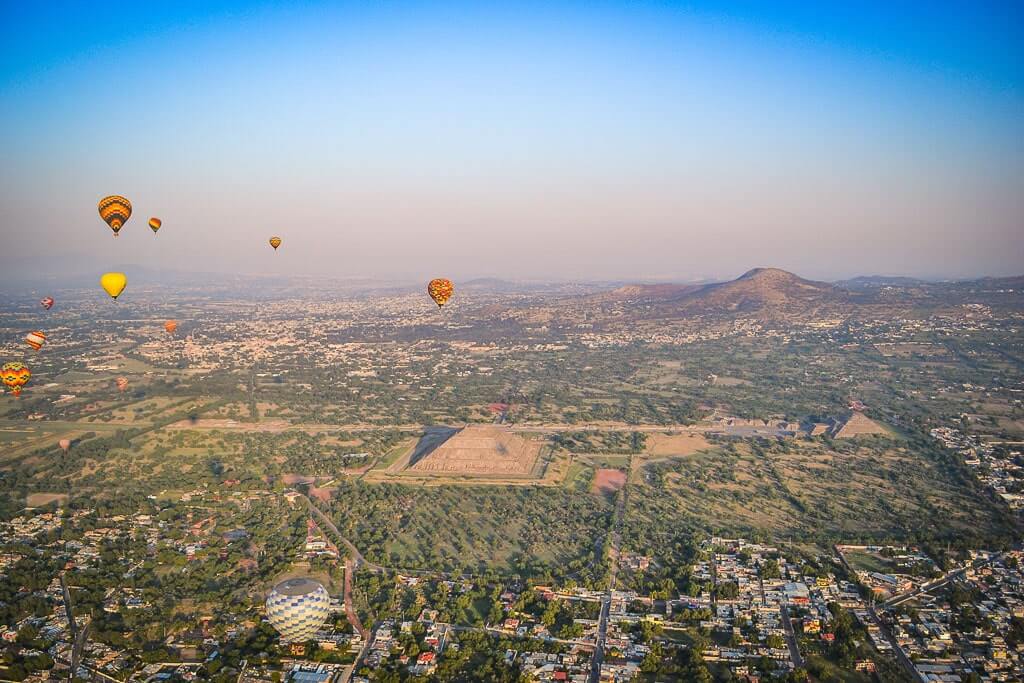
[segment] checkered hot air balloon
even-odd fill
[[[11,393],[15,396],[20,396],[23,387],[29,380],[31,376],[31,372],[28,367],[19,362],[9,362],[4,364],[0,370],[0,380],[6,386],[11,389]]]
[[[308,578],[295,578],[278,583],[266,598],[266,608],[268,619],[281,636],[281,640],[286,643],[303,642],[311,639],[326,620],[330,607],[330,598],[328,592],[320,583]]]

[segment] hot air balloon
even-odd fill
[[[114,195],[103,198],[98,205],[99,213],[102,219],[106,222],[113,232],[116,238],[120,230],[127,221],[131,215],[132,211],[131,203],[125,197]]]
[[[20,395],[22,388],[29,380],[31,376],[31,372],[28,367],[19,362],[9,362],[4,364],[0,370],[0,380],[5,385],[11,389],[12,393],[16,397]]]
[[[155,235],[162,225],[162,220],[156,217],[151,217],[148,222],[149,226]]]
[[[289,643],[305,642],[314,636],[326,619],[330,610],[330,596],[321,584],[309,578],[294,578],[278,583],[266,598],[266,612],[271,625],[280,633],[282,642]]]
[[[37,351],[45,344],[46,336],[44,332],[40,331],[32,331],[26,335],[25,339],[26,343]]]
[[[116,300],[118,296],[122,293],[125,288],[127,281],[125,274],[116,272],[110,272],[102,275],[100,279],[101,286],[112,298]]]
[[[118,377],[116,380],[117,388],[118,386],[119,391],[124,392],[128,386],[128,382],[127,378],[123,377]]]
[[[57,443],[64,452],[68,452],[69,449],[72,442],[68,439],[62,439]]]
[[[54,305],[54,299],[51,297],[45,297],[39,302],[43,307],[48,310]]]
[[[436,302],[439,307],[443,307],[453,295],[454,289],[453,283],[450,280],[442,278],[438,278],[430,281],[427,287],[427,291],[430,297]]]
[[[177,321],[173,320],[167,320],[164,325],[165,329],[168,333],[173,335],[178,326]]]
[[[275,252],[282,243],[281,237],[273,236],[269,240],[269,244],[274,248]]]

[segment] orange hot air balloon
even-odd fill
[[[54,299],[51,297],[45,297],[39,302],[43,307],[48,310],[54,305]]]
[[[116,238],[119,232],[130,217],[132,212],[131,203],[125,197],[114,195],[103,198],[98,205],[100,217],[106,222],[113,232]]]
[[[57,443],[64,452],[68,452],[69,449],[72,442],[68,439],[62,439]]]
[[[11,389],[12,394],[16,397],[20,395],[22,388],[29,380],[31,376],[31,372],[28,367],[19,362],[9,362],[4,364],[0,370],[0,380],[3,384]]]
[[[429,295],[439,307],[443,307],[449,300],[454,292],[454,288],[453,284],[450,280],[442,278],[438,278],[430,281],[427,287],[427,291]]]
[[[123,377],[118,377],[116,380],[117,388],[118,386],[119,391],[124,392],[128,386],[128,382],[127,378]]]
[[[149,227],[150,227],[155,235],[161,227],[162,223],[161,219],[156,217],[151,217],[148,222]]]
[[[273,236],[269,240],[269,244],[274,248],[275,252],[282,243],[281,237]]]
[[[168,333],[173,335],[178,326],[177,321],[173,320],[167,320],[164,325],[165,329]]]
[[[25,340],[27,344],[36,350],[39,350],[44,344],[46,340],[46,336],[44,332],[40,331],[32,331],[26,335]]]

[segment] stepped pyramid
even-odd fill
[[[469,425],[454,434],[420,459],[408,469],[414,472],[431,473],[499,474],[526,476],[530,474],[540,450],[541,444],[518,436],[505,427],[494,425]]]

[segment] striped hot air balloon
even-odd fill
[[[54,304],[54,299],[51,297],[44,297],[39,303],[47,310],[51,309]]]
[[[113,232],[116,238],[120,230],[131,216],[132,212],[132,207],[130,202],[126,197],[115,195],[104,197],[98,204],[98,210],[101,218],[106,222]]]
[[[32,331],[26,335],[25,339],[26,343],[34,349],[39,350],[45,344],[46,336],[44,332],[40,331]]]
[[[276,251],[282,242],[281,237],[274,236],[269,239],[269,243],[273,248]]]
[[[149,226],[155,235],[161,227],[162,223],[161,219],[156,217],[151,217],[148,222]]]

